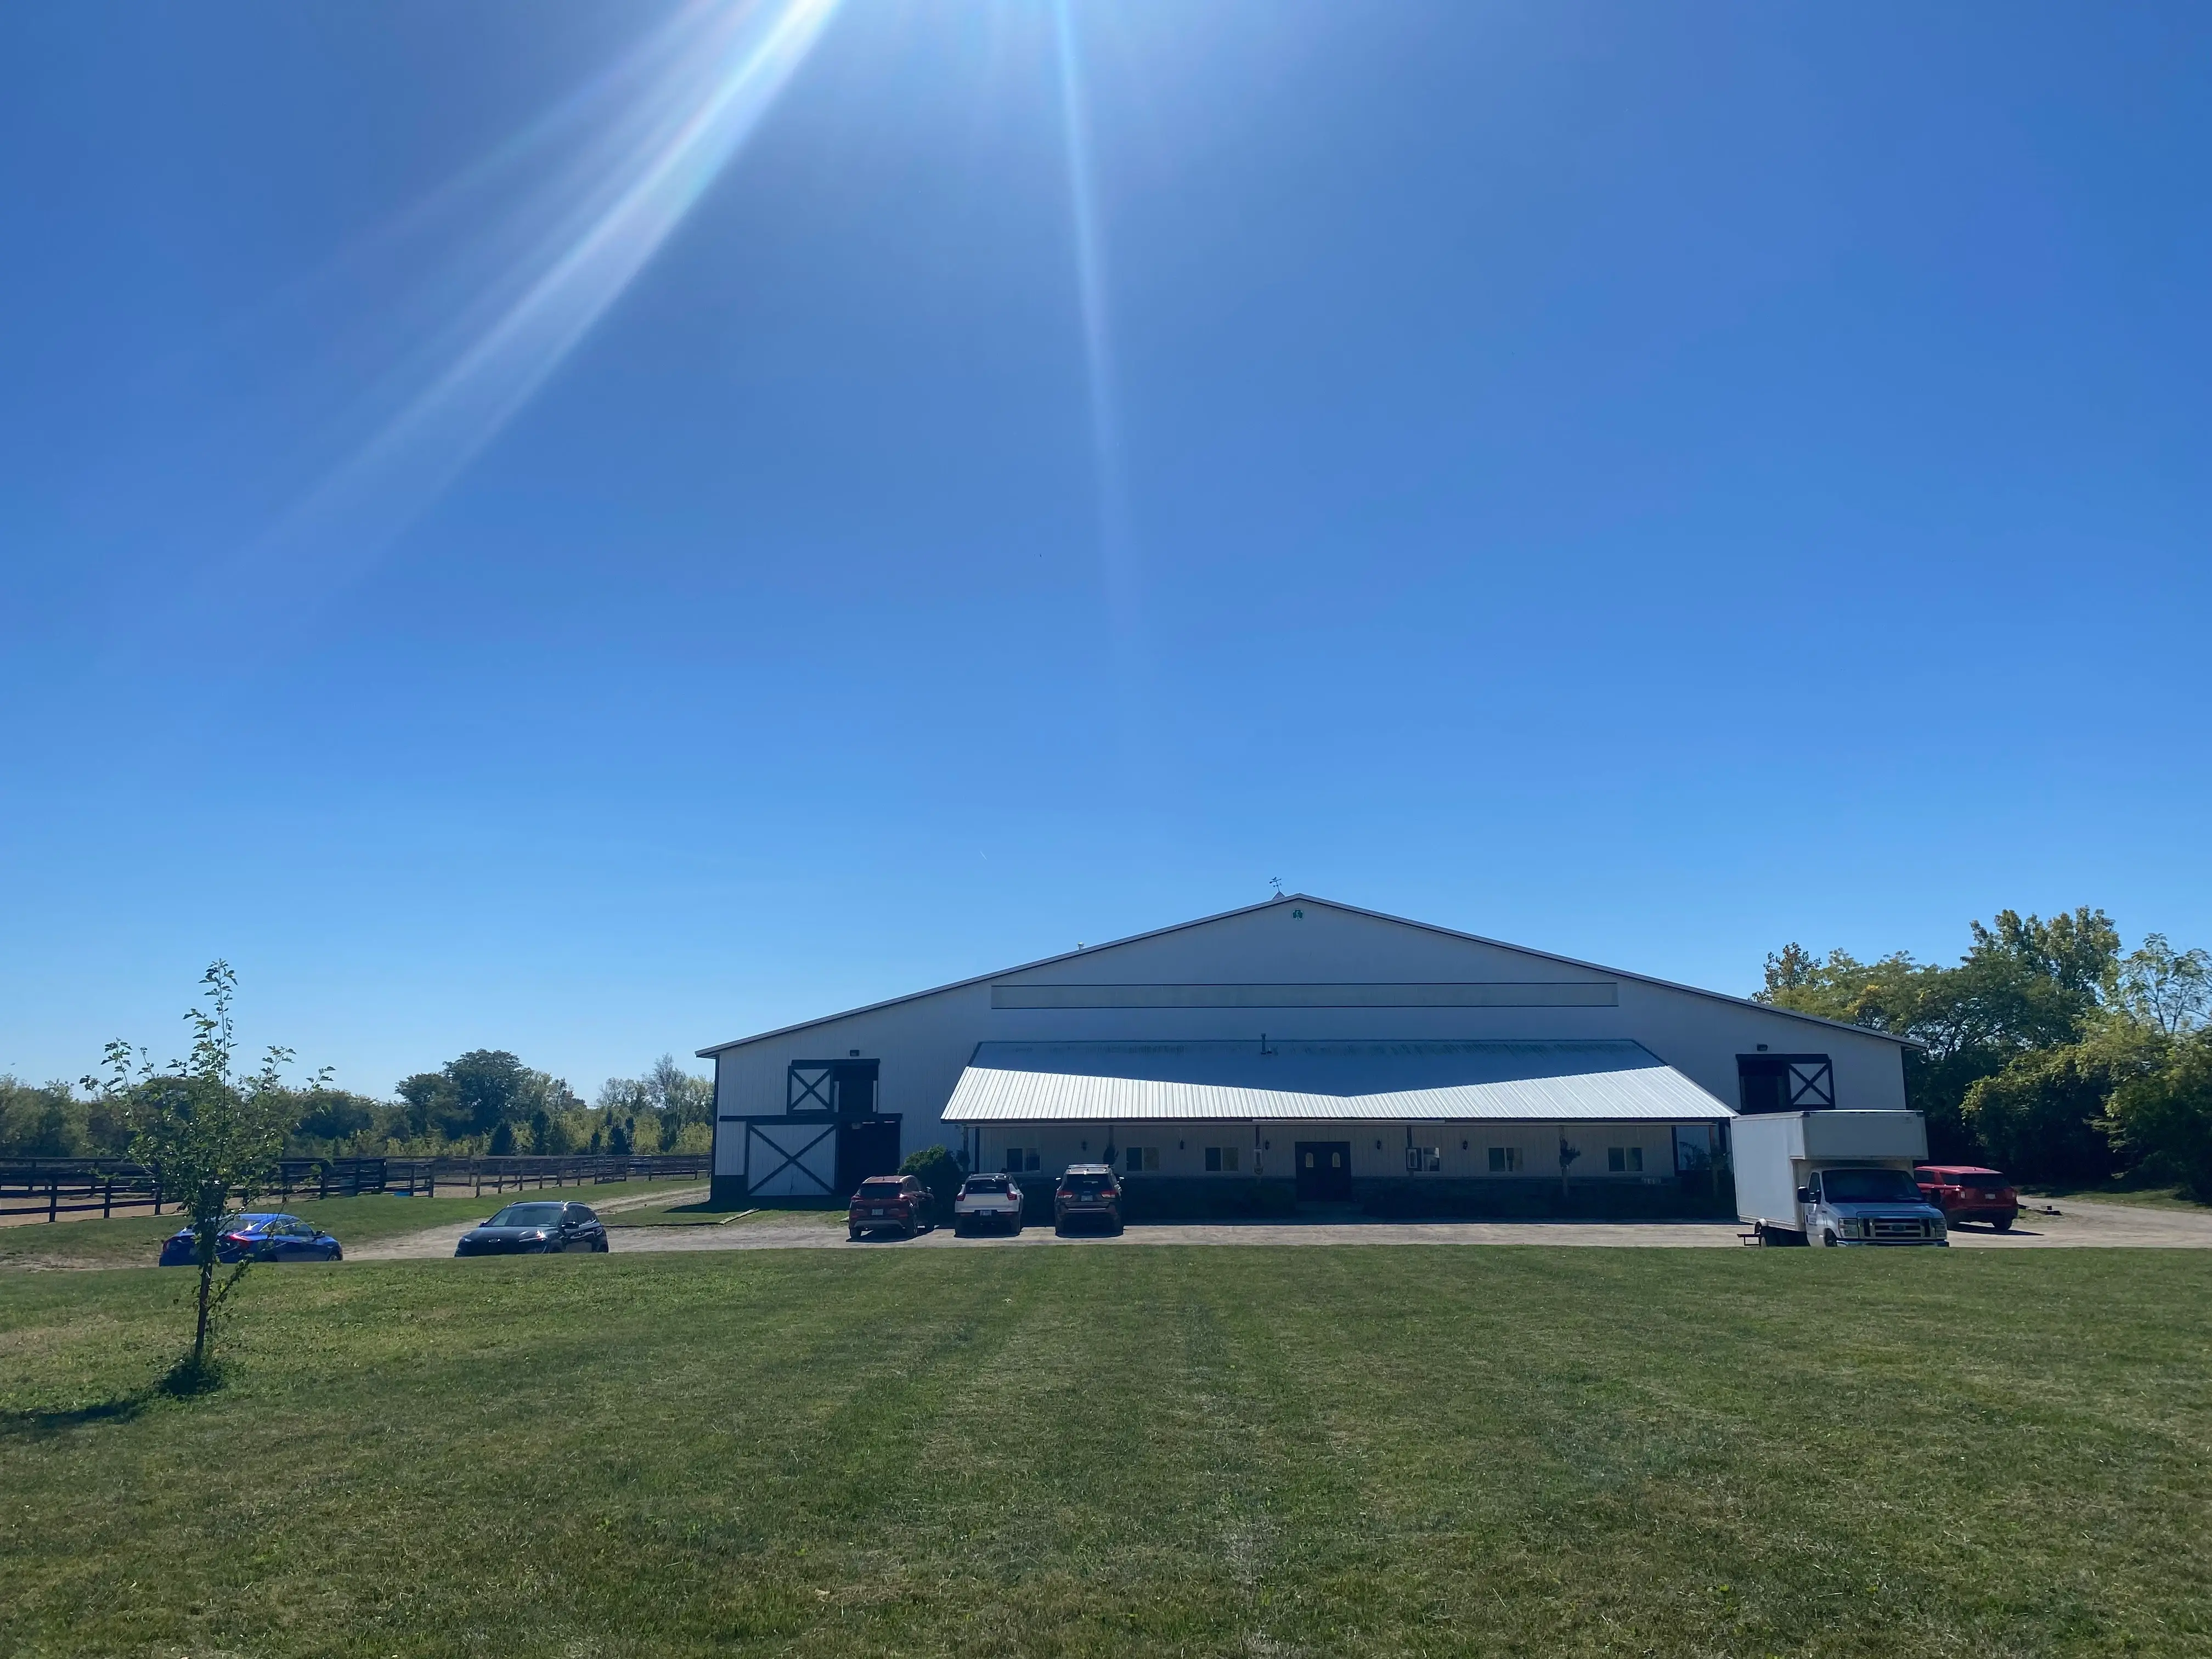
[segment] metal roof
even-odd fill
[[[1255,1042],[980,1042],[942,1115],[947,1122],[1200,1121],[1721,1121],[1735,1115],[1728,1107],[1636,1042],[1626,1041],[1493,1042],[1276,1040],[1264,1048]]]
[[[957,990],[1212,923],[1288,902],[1313,904],[1487,945],[1608,975],[1751,1008],[1776,1016],[1891,1042],[1903,1047],[1924,1048],[1927,1045],[1917,1038],[1829,1018],[1750,999],[1589,963],[1551,952],[1301,893],[1283,895],[1256,903],[911,993],[695,1050],[696,1057],[712,1058],[720,1053],[951,991]]]

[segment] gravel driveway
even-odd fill
[[[621,1253],[780,1249],[977,1249],[1100,1244],[1122,1248],[1151,1245],[1494,1244],[1679,1248],[1739,1248],[1741,1230],[1734,1224],[1443,1221],[1440,1222],[1184,1223],[1133,1226],[1118,1237],[1056,1238],[1049,1226],[1031,1226],[1018,1237],[957,1238],[946,1228],[908,1242],[888,1238],[851,1244],[839,1220],[825,1217],[695,1226],[613,1227],[610,1250]],[[2057,1216],[2024,1213],[2009,1234],[1973,1225],[1953,1230],[1954,1245],[1969,1249],[2087,1247],[2212,1248],[2212,1214],[2067,1200]],[[464,1227],[445,1227],[347,1252],[351,1261],[450,1257]]]

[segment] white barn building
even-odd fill
[[[716,1199],[842,1204],[859,1181],[933,1143],[953,1148],[972,1170],[1020,1170],[1041,1189],[1068,1163],[1107,1161],[1122,1171],[1132,1213],[1230,1212],[1343,1201],[1391,1213],[1692,1213],[1714,1207],[1713,1168],[1737,1113],[1829,1106],[1904,1109],[1903,1039],[1299,894],[699,1050],[715,1062]]]

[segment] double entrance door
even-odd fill
[[[1349,1201],[1352,1195],[1349,1142],[1297,1142],[1294,1146],[1296,1199],[1302,1202]]]

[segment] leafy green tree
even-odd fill
[[[480,1050],[467,1052],[445,1065],[442,1073],[448,1085],[452,1104],[447,1118],[449,1137],[456,1139],[489,1134],[519,1116],[526,1120],[532,1107],[542,1103],[530,1072],[512,1052]]]
[[[681,1123],[711,1122],[714,1110],[714,1084],[711,1078],[688,1073],[680,1068],[672,1054],[665,1054],[655,1061],[646,1080],[650,1106],[658,1112]]]
[[[118,1110],[96,1097],[89,1103],[79,1099],[74,1088],[64,1082],[32,1086],[12,1077],[0,1076],[0,1156],[23,1158],[76,1158],[121,1152],[129,1137]]]
[[[401,1080],[395,1090],[406,1107],[406,1127],[410,1137],[420,1140],[445,1136],[445,1124],[457,1117],[459,1109],[448,1080],[441,1071],[414,1074]]]
[[[902,1164],[902,1173],[917,1176],[932,1194],[933,1218],[948,1224],[954,1213],[953,1206],[966,1171],[954,1154],[942,1145],[933,1145],[909,1155]]]
[[[2029,1052],[1970,1085],[1963,1106],[1967,1124],[1988,1154],[2015,1177],[2038,1182],[2096,1183],[2113,1175],[2116,1156],[2104,1124],[2107,1103],[2121,1085],[2154,1066],[2154,1048],[2147,1034],[2130,1022],[2118,1020],[2087,1040]]]
[[[711,1125],[714,1113],[714,1086],[712,1079],[684,1072],[672,1054],[663,1054],[643,1078],[609,1078],[602,1085],[595,1103],[602,1113],[619,1113],[632,1120],[646,1115],[649,1132],[663,1153],[675,1150],[690,1124]],[[629,1132],[634,1142],[638,1133],[634,1121]]]
[[[2212,953],[2199,948],[2177,953],[2162,933],[2148,933],[2139,947],[2118,963],[2115,986],[2117,1003],[2138,1022],[2171,1038],[2202,1026],[2212,1009]]]
[[[2159,1040],[2157,1062],[2120,1081],[2112,1093],[2104,1125],[2117,1147],[2179,1181],[2192,1198],[2212,1204],[2212,1031],[2200,1025],[2179,1036]]]
[[[252,1264],[244,1256],[217,1287],[217,1240],[234,1192],[246,1203],[264,1182],[295,1120],[295,1101],[279,1073],[295,1056],[290,1049],[270,1047],[259,1072],[246,1076],[234,1072],[235,973],[226,962],[217,961],[203,975],[204,1006],[185,1014],[193,1034],[190,1056],[157,1073],[141,1051],[119,1040],[107,1046],[108,1077],[85,1079],[86,1085],[120,1106],[131,1130],[131,1153],[154,1171],[164,1194],[178,1201],[191,1220],[198,1271],[193,1337],[190,1351],[170,1376],[172,1388],[185,1392],[210,1385],[216,1378],[209,1352],[214,1319]],[[316,1088],[327,1086],[327,1071],[314,1079]]]
[[[405,1103],[407,1128],[414,1139],[486,1146],[505,1129],[504,1145],[512,1147],[519,1133],[529,1127],[541,1112],[551,1118],[584,1105],[564,1081],[526,1066],[509,1051],[478,1049],[461,1054],[434,1073],[416,1073],[401,1080],[395,1091]]]
[[[294,1100],[297,1117],[291,1139],[296,1143],[343,1144],[371,1133],[376,1127],[379,1102],[335,1088],[303,1091]]]
[[[1945,1158],[1972,1155],[1976,1132],[1966,1109],[1968,1093],[1980,1079],[1994,1077],[2025,1055],[2081,1042],[2097,1026],[2119,971],[2119,936],[2106,913],[2083,907],[2048,920],[2002,910],[1990,926],[1971,924],[1972,947],[1955,966],[1919,963],[1904,951],[1865,963],[1838,949],[1820,958],[1795,943],[1767,958],[1765,985],[1756,997],[1774,1005],[1917,1038],[1925,1048],[1907,1052],[1905,1066],[1908,1100],[1927,1117],[1933,1154]],[[2010,1121],[2001,1109],[1988,1121]]]

